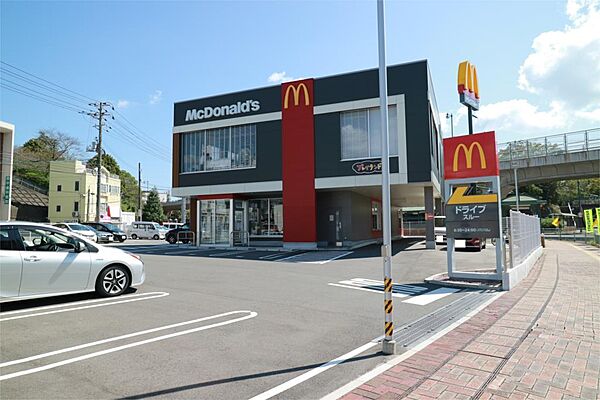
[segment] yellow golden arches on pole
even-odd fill
[[[293,95],[294,106],[298,106],[300,102],[300,94],[302,93],[304,94],[305,106],[309,106],[310,102],[309,93],[307,87],[304,83],[300,83],[297,87],[293,84],[290,84],[286,89],[284,97],[284,109],[287,109],[289,106],[289,98],[290,90],[292,91]]]
[[[479,142],[474,142],[468,147],[462,143],[457,146],[454,153],[453,164],[453,172],[457,172],[458,170],[459,151],[462,150],[466,160],[466,168],[471,170],[472,166],[473,148],[477,147],[479,153],[480,159],[480,169],[487,169],[487,164],[485,154],[483,148]]]

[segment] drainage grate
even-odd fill
[[[422,341],[430,337],[464,316],[488,300],[498,292],[487,290],[485,291],[471,291],[459,299],[415,321],[401,327],[397,329],[394,339],[398,346],[407,347]]]

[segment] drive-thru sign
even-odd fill
[[[492,179],[498,176],[498,164],[494,131],[477,134],[444,139],[444,167],[446,183],[449,187],[446,209],[446,233],[448,238],[466,239],[471,238],[495,238],[500,236],[499,217],[499,198],[497,190],[490,189],[482,193],[476,184],[484,178]]]
[[[502,265],[503,259],[502,246],[496,246],[496,274],[477,274],[454,271],[454,253],[455,239],[465,239],[478,238],[483,240],[487,238],[501,238],[502,230],[501,225],[500,190],[499,171],[495,135],[494,131],[443,139],[444,152],[444,169],[446,208],[446,233],[448,244],[447,252],[448,260],[448,273],[450,277],[502,280]],[[502,239],[498,239],[497,243],[504,243]]]

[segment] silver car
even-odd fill
[[[114,248],[105,247],[69,232],[47,225],[24,222],[0,222],[0,301],[16,300],[91,291],[96,291],[99,295],[108,297],[122,295],[129,287],[141,285],[145,279],[144,264],[139,256]]]
[[[98,243],[98,237],[95,230],[91,229],[84,225],[77,223],[68,223],[64,222],[62,223],[56,223],[52,225],[68,231],[69,231],[77,235],[85,238]]]

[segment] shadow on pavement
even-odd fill
[[[55,296],[24,300],[16,300],[0,304],[0,312],[6,312],[26,309],[60,304],[66,306],[70,303],[87,300],[98,299],[109,299],[120,298],[118,297],[100,297],[94,292],[83,293]],[[131,294],[136,292],[137,288],[130,288],[123,294]]]
[[[217,385],[234,382],[243,381],[260,378],[301,371],[310,370],[318,367],[324,364],[325,362],[302,366],[264,372],[233,377],[210,381],[202,382],[170,388],[124,397],[120,399],[141,399],[160,396],[168,394]],[[355,357],[345,360],[342,364],[370,359],[384,355],[380,352],[376,352],[376,353]]]

